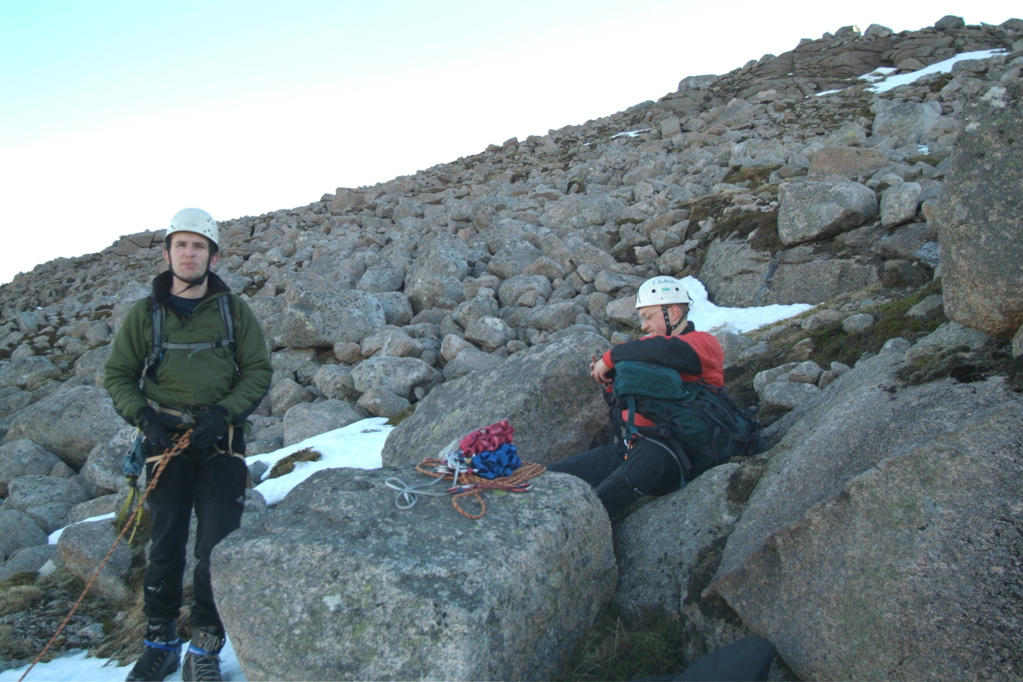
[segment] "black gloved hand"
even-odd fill
[[[139,427],[151,443],[159,450],[165,450],[172,448],[174,444],[167,430],[181,424],[180,420],[169,415],[161,415],[148,405],[139,409],[135,416]]]
[[[207,448],[211,447],[228,432],[228,425],[227,418],[229,414],[226,409],[218,405],[214,405],[201,417],[194,428],[189,440],[190,445],[199,448]]]

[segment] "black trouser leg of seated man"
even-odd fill
[[[682,482],[681,474],[674,459],[660,444],[644,439],[637,442],[625,458],[626,450],[623,444],[618,443],[591,450],[559,463],[548,466],[548,471],[558,471],[575,475],[591,484],[612,519],[616,517],[640,497],[651,494],[665,494],[679,488]]]
[[[628,459],[596,487],[595,491],[607,510],[609,515],[613,519],[639,498],[648,495],[663,495],[680,488],[683,482],[680,470],[673,456],[658,443],[648,439],[640,439],[629,451]]]
[[[618,442],[612,444],[598,447],[553,464],[547,466],[547,470],[551,471],[571,474],[589,483],[592,487],[596,487],[625,462],[625,448]]]

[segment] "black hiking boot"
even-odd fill
[[[161,681],[178,669],[180,661],[181,640],[177,635],[176,620],[157,622],[150,622],[147,627],[143,652],[127,677],[126,681]]]
[[[182,673],[182,682],[218,682],[223,680],[220,668],[220,659],[219,654],[225,643],[225,638],[223,630],[214,626],[196,627],[193,632],[193,637],[184,658]]]

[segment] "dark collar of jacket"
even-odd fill
[[[667,335],[648,334],[638,338],[642,339],[658,337],[663,338],[668,338],[682,336],[696,331],[694,323],[687,320],[686,325],[677,334]]]
[[[161,305],[167,305],[172,295],[170,292],[173,281],[173,274],[168,270],[156,276],[152,283],[152,292],[150,296],[151,300]],[[209,272],[207,278],[208,287],[206,297],[217,293],[226,292],[230,293],[230,289],[223,280],[213,272]]]

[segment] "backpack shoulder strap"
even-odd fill
[[[152,380],[156,380],[155,373],[155,369],[162,358],[164,341],[163,337],[166,313],[164,307],[155,301],[152,301],[150,307],[152,322],[152,336],[150,342],[150,351],[144,369],[144,374],[149,375]]]
[[[235,343],[234,324],[231,303],[231,295],[228,294],[217,299],[219,310],[226,332],[226,340],[230,347],[236,366],[237,364],[237,353]]]

